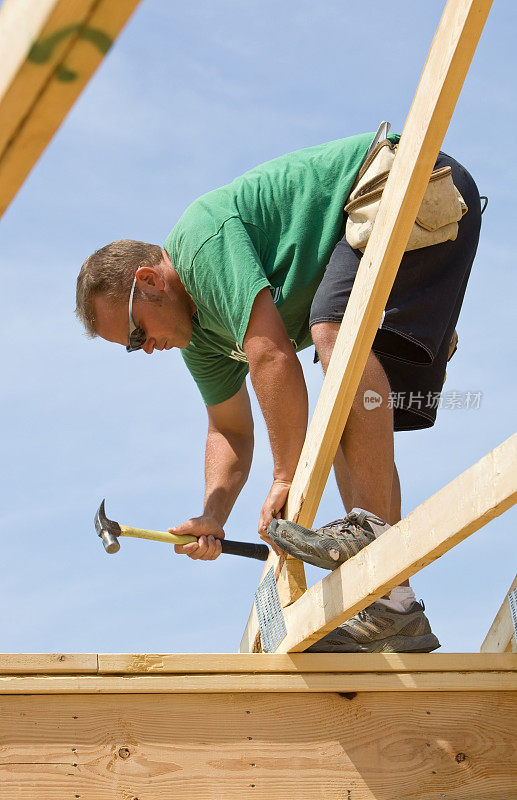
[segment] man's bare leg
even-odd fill
[[[347,422],[341,441],[341,446],[350,477],[351,497],[354,506],[365,508],[382,518],[391,522],[391,499],[394,471],[393,410],[388,407],[389,383],[383,368],[374,354],[370,352]],[[310,330],[324,371],[327,369],[339,329],[339,323],[315,323]],[[365,408],[363,398],[366,390],[371,390],[381,396],[382,402],[373,408]]]
[[[369,356],[344,430],[336,460],[336,474],[342,498],[347,510],[359,507],[392,525],[400,520],[400,484],[394,461],[393,412],[388,403],[390,387],[385,371],[372,351]],[[407,580],[365,609],[366,616],[356,615],[340,625],[309,648],[306,652],[429,652],[440,646],[437,637],[433,634],[422,604],[418,604]],[[367,516],[354,526],[336,524],[324,526],[318,532],[310,531],[289,521],[274,521],[275,529],[270,534],[280,547],[296,557],[327,569],[332,569],[357,554],[357,546],[366,548],[371,541],[371,533],[382,536],[389,525],[379,526],[378,522]],[[312,326],[311,331],[323,368],[327,369],[339,328],[337,323],[319,323]],[[363,402],[367,389],[377,393],[381,399],[373,408]]]
[[[342,447],[339,445],[334,461],[334,471],[337,485],[344,507],[347,512],[351,510],[354,506],[351,481],[350,472],[343,453]],[[390,515],[387,520],[392,525],[401,520],[401,496],[400,481],[396,465],[394,462],[394,468],[390,509]]]
[[[359,507],[370,511],[393,525],[401,519],[401,496],[399,476],[394,462],[393,411],[388,405],[390,387],[385,371],[374,353],[370,352],[345,428],[334,464],[339,490],[347,512],[353,507]],[[323,368],[326,373],[339,328],[339,323],[316,323],[310,330]],[[376,392],[382,397],[382,402],[373,408],[366,408],[363,400],[366,389]],[[408,586],[410,582],[406,581],[400,585]]]

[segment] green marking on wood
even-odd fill
[[[106,54],[113,43],[113,39],[106,33],[102,30],[85,26],[81,24],[72,24],[61,29],[45,38],[34,43],[31,48],[28,55],[27,60],[32,63],[37,64],[43,64],[49,61],[55,48],[63,39],[74,34],[78,34],[78,38],[90,41],[101,53]],[[56,68],[56,78],[62,82],[70,82],[78,79],[78,74],[74,71],[61,64]]]

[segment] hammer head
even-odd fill
[[[118,536],[122,533],[118,523],[107,518],[105,511],[105,500],[103,499],[95,516],[95,527],[98,535],[101,539],[107,553],[112,554],[118,552],[120,545],[118,541]]]

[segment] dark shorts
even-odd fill
[[[435,168],[450,165],[454,182],[468,206],[468,211],[461,220],[456,240],[405,253],[402,260],[385,308],[385,313],[372,348],[385,369],[391,388],[391,402],[394,413],[394,430],[414,430],[433,426],[436,418],[437,400],[443,385],[450,343],[458,318],[478,243],[481,220],[480,198],[476,184],[464,167],[444,153],[439,153]],[[310,325],[320,322],[338,322],[342,320],[355,278],[362,253],[351,248],[344,237],[336,246],[313,300],[310,317]]]

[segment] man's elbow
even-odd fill
[[[212,439],[216,440],[220,438],[226,441],[236,455],[242,455],[253,451],[254,443],[254,429],[252,421],[251,424],[239,430],[233,428],[218,428],[210,424],[208,430],[208,439]]]
[[[294,348],[289,340],[289,342],[278,347],[274,342],[269,342],[259,347],[250,347],[246,353],[248,359],[251,376],[256,371],[263,369],[273,370],[281,372],[299,364]]]

